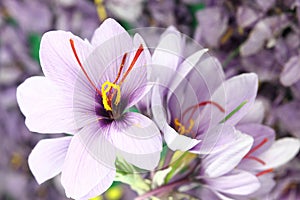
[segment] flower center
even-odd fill
[[[111,103],[113,96],[108,94],[109,92],[111,95],[111,90],[112,88],[116,90],[117,92],[117,96],[114,103],[116,106],[120,102],[121,96],[120,86],[116,84],[112,83],[108,81],[106,81],[106,82],[102,84],[101,91],[103,96],[102,97],[103,104],[105,109],[108,111],[112,111]],[[111,97],[108,97],[109,96]]]
[[[222,106],[215,102],[211,101],[204,101],[189,107],[183,112],[182,118],[182,122],[184,120],[188,113],[190,113],[190,115],[187,121],[188,123],[189,121],[189,127],[187,128],[180,122],[178,118],[175,118],[174,121],[175,129],[181,134],[187,134],[191,133],[192,130],[195,124],[194,120],[192,119],[197,109],[199,108],[211,104],[209,105],[213,105],[216,107],[222,112],[224,113],[225,111],[223,107],[222,109]],[[195,136],[194,134],[193,138]]]
[[[110,111],[112,111],[112,104],[113,98],[117,95],[114,102],[115,105],[118,105],[121,99],[121,86],[124,82],[129,74],[132,70],[136,62],[144,49],[143,48],[142,44],[141,44],[136,52],[134,57],[127,70],[123,75],[122,78],[121,78],[121,74],[125,64],[127,56],[127,53],[124,54],[118,72],[117,76],[113,82],[108,81],[104,82],[101,86],[101,91],[103,95],[102,100],[105,110]],[[119,81],[120,77],[121,79],[120,81]],[[114,91],[111,90],[113,89]]]
[[[79,65],[85,76],[93,88],[95,89],[96,93],[102,97],[102,102],[104,107],[106,111],[112,111],[112,102],[115,96],[115,100],[113,104],[118,105],[121,100],[121,86],[124,82],[129,74],[132,70],[134,66],[144,49],[143,48],[142,43],[139,47],[135,54],[133,59],[125,73],[123,74],[122,79],[121,74],[125,64],[127,56],[127,53],[124,54],[120,65],[119,68],[117,76],[113,82],[107,81],[104,82],[101,86],[101,91],[98,89],[89,76],[81,62],[78,55],[76,50],[74,41],[73,39],[69,39],[70,44],[74,55]],[[120,77],[121,79],[121,80],[119,82]]]

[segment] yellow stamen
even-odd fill
[[[190,124],[188,129],[186,129],[186,127],[182,124],[181,124],[177,118],[174,120],[175,128],[177,129],[180,134],[187,134],[191,132],[193,127],[194,127],[194,123],[195,124],[193,119],[191,119],[189,120]]]
[[[94,2],[97,8],[97,13],[100,20],[100,21],[104,21],[107,17],[106,11],[103,3],[103,0],[94,0]]]
[[[103,104],[105,109],[108,111],[112,111],[111,105],[109,105],[109,101],[111,101],[111,99],[109,99],[107,94],[112,88],[116,90],[117,91],[117,95],[114,103],[116,104],[114,105],[118,105],[119,101],[120,103],[121,95],[120,86],[116,84],[112,83],[108,81],[107,81],[103,83],[101,88]],[[111,96],[110,98],[112,98]]]

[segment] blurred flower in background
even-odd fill
[[[34,179],[28,167],[27,160],[29,153],[40,139],[52,137],[30,133],[24,123],[24,116],[20,113],[16,99],[16,87],[27,78],[34,75],[41,75],[41,68],[39,62],[39,49],[41,37],[46,31],[59,29],[72,32],[82,38],[91,38],[93,32],[106,18],[111,17],[117,19],[127,30],[136,28],[152,26],[166,28],[171,25],[177,28],[181,32],[189,36],[206,48],[222,62],[226,77],[230,77],[245,72],[253,72],[257,73],[259,80],[258,98],[260,103],[256,110],[262,113],[260,122],[270,126],[276,131],[276,138],[289,137],[295,137],[300,138],[299,125],[300,115],[300,0],[157,0],[137,0],[131,1],[109,0],[43,0],[1,0],[0,5],[0,134],[1,138],[0,153],[0,199],[67,199],[60,184],[60,177],[39,186]],[[277,184],[265,198],[278,199],[299,199],[299,154],[292,162],[280,167],[274,175]],[[128,187],[115,181],[111,188],[103,195],[94,199],[132,199],[137,195]],[[189,195],[194,196],[200,194],[196,191]],[[140,190],[148,186],[146,182]]]

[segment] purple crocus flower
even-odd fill
[[[60,138],[41,140],[33,150],[29,157],[29,166],[39,184],[62,172],[61,181],[67,196],[77,199],[89,199],[102,193],[112,184],[116,171],[114,164],[117,155],[121,156],[128,162],[145,169],[153,169],[158,162],[162,145],[161,136],[158,129],[150,119],[138,113],[128,111],[128,109],[141,99],[149,89],[146,77],[147,51],[140,36],[136,35],[133,40],[125,30],[114,19],[107,19],[95,32],[91,42],[83,40],[69,32],[59,31],[49,32],[43,35],[40,48],[40,54],[41,64],[45,77],[31,77],[18,87],[17,94],[17,99],[21,110],[26,117],[26,124],[30,131],[42,133],[68,133],[73,135]]]
[[[165,141],[171,150],[191,151],[197,153],[209,153],[213,146],[215,151],[224,147],[224,144],[229,144],[235,140],[234,132],[231,131],[232,135],[227,130],[233,130],[231,126],[235,125],[248,111],[250,107],[253,103],[257,92],[257,76],[254,74],[245,74],[234,77],[224,82],[224,73],[220,64],[216,59],[205,54],[206,50],[201,50],[195,53],[183,60],[182,53],[184,51],[182,38],[178,32],[168,29],[162,38],[152,57],[152,73],[158,80],[158,86],[154,88],[151,103],[153,117],[161,130],[164,134]],[[228,115],[241,104],[245,104],[239,110],[224,123],[219,123]]]

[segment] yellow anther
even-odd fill
[[[189,123],[190,122],[189,128],[187,130],[186,127],[182,124],[181,124],[177,118],[174,120],[175,127],[181,135],[182,134],[190,133],[192,129],[194,126],[194,120],[190,119]]]
[[[104,107],[107,111],[112,111],[111,105],[109,105],[109,99],[107,95],[107,94],[112,88],[116,90],[117,91],[117,95],[114,103],[116,104],[114,105],[118,105],[119,101],[120,103],[121,95],[120,86],[116,84],[112,83],[108,81],[107,81],[103,83],[101,89],[102,95],[102,99]],[[113,94],[115,94],[114,92]]]

